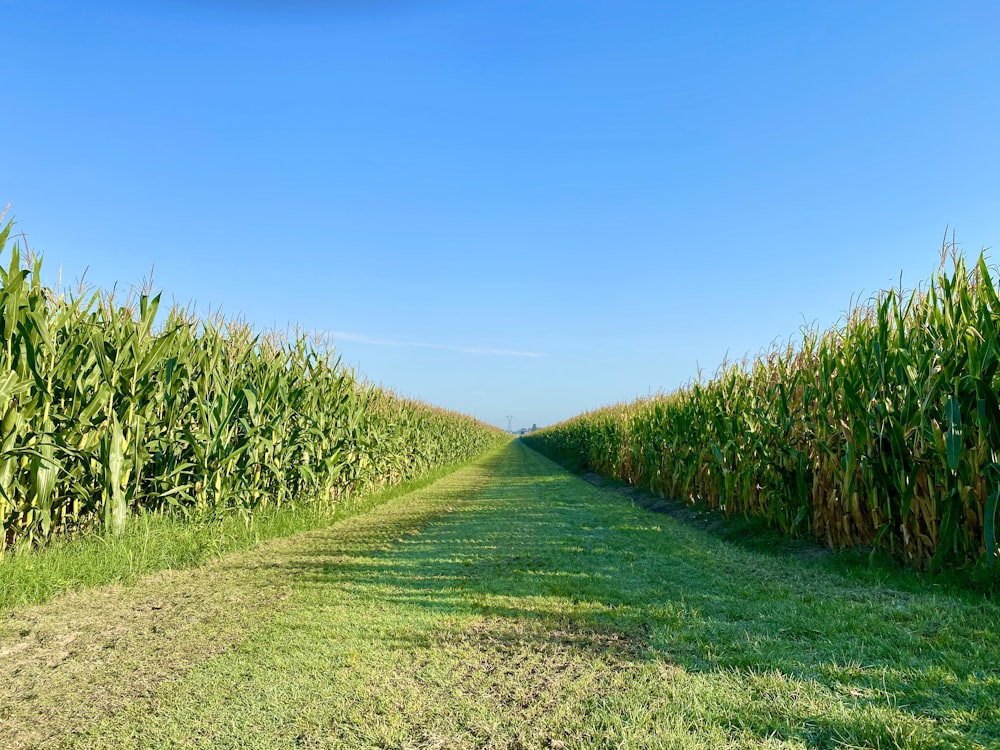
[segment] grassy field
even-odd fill
[[[204,567],[143,577],[135,586],[76,591],[43,605],[15,610],[0,622],[0,744],[7,747],[442,748],[996,747],[1000,740],[1000,606],[923,574],[846,564],[834,554],[752,550],[631,504],[623,495],[595,488],[516,442],[428,486],[328,527],[211,561]]]

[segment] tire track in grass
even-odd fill
[[[289,573],[293,596],[249,636],[77,738],[77,747],[350,748],[619,748],[992,747],[1000,743],[1000,610],[965,592],[942,591],[929,579],[903,575],[897,580],[849,576],[814,561],[770,556],[741,548],[631,505],[619,495],[592,487],[515,442],[478,468],[475,480],[457,483],[451,500],[410,497],[381,512],[401,514],[431,502],[436,509],[407,524],[374,515],[357,518],[353,527],[295,542],[273,559]],[[449,490],[434,484],[427,495]]]

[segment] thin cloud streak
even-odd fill
[[[338,340],[371,345],[434,349],[452,351],[468,354],[512,357],[535,358],[544,357],[548,355],[541,353],[494,348],[466,346],[413,341],[406,341],[378,338],[356,333],[332,331],[330,333],[335,345]]]

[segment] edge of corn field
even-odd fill
[[[351,498],[332,509],[314,505],[287,506],[258,513],[248,520],[233,515],[192,520],[168,514],[142,513],[132,518],[123,533],[117,534],[101,529],[86,531],[75,536],[58,538],[41,547],[23,549],[0,555],[0,614],[19,607],[43,603],[70,591],[111,584],[132,586],[143,576],[154,572],[192,568],[229,553],[252,548],[265,541],[323,528],[372,509],[395,498],[426,487],[484,457],[487,453],[481,456],[434,469],[417,478],[365,495]]]
[[[848,576],[862,582],[873,583],[891,579],[896,587],[923,591],[928,583],[995,599],[1000,590],[1000,575],[993,569],[982,564],[963,569],[947,568],[930,573],[905,566],[887,550],[865,545],[836,549],[825,546],[806,536],[785,534],[761,516],[730,515],[700,499],[687,502],[669,496],[661,495],[609,475],[596,473],[583,467],[567,465],[548,457],[566,470],[601,490],[620,495],[639,508],[667,516],[687,526],[706,533],[726,543],[754,553],[776,557],[796,557]]]
[[[787,535],[812,537],[833,549],[877,548],[917,569],[959,568],[993,589],[1000,581],[1000,299],[995,282],[997,270],[987,265],[985,251],[969,264],[953,242],[942,247],[942,266],[926,286],[911,291],[885,290],[848,311],[840,323],[825,331],[804,329],[800,339],[776,345],[741,363],[724,363],[710,380],[698,380],[679,390],[590,411],[527,436],[528,445],[571,468],[595,472],[686,502],[702,502],[731,516],[758,516]]]
[[[127,583],[151,571],[196,565],[212,556],[251,546],[261,540],[322,526],[439,477],[506,440],[504,432],[471,417],[400,396],[363,380],[342,364],[330,341],[297,331],[288,335],[260,333],[247,324],[217,316],[202,319],[175,305],[164,319],[158,316],[161,295],[145,287],[117,300],[113,292],[52,289],[41,282],[42,259],[15,242],[7,249],[13,223],[0,214],[0,255],[9,250],[8,262],[0,265],[0,609],[42,601],[69,589],[114,582]]]
[[[202,319],[175,305],[163,320],[158,317],[161,296],[146,287],[121,300],[112,293],[53,289],[41,283],[41,258],[22,253],[16,240],[0,270],[0,550],[41,545],[61,536],[102,528],[124,534],[132,519],[152,511],[196,520],[233,514],[249,523],[253,515],[290,505],[338,506],[346,500],[419,476],[432,468],[471,458],[503,440],[503,431],[467,416],[400,396],[362,380],[342,364],[329,340],[296,330],[294,334],[260,333],[246,323],[215,316]],[[5,251],[12,224],[0,227],[0,253]]]

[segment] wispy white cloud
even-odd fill
[[[494,348],[433,343],[427,342],[386,339],[356,333],[337,331],[332,331],[328,333],[335,345],[338,340],[372,345],[434,349],[452,351],[468,354],[513,357],[535,358],[547,356],[542,353],[531,352]]]

